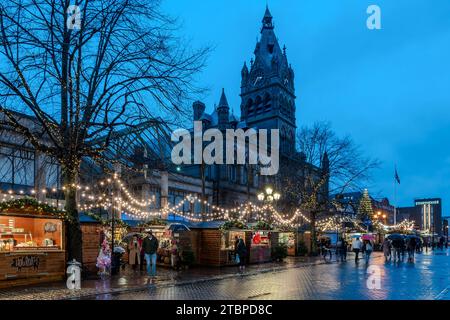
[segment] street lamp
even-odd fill
[[[269,204],[274,203],[272,202],[277,201],[281,198],[281,194],[278,192],[274,192],[273,187],[272,189],[269,185],[267,188],[266,186],[265,192],[261,192],[257,195],[257,199],[261,202],[265,202]]]

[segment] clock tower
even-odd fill
[[[254,52],[255,59],[250,61],[250,70],[245,62],[241,74],[242,79],[241,84],[241,120],[246,122],[247,126],[259,129],[280,129],[280,155],[289,157],[295,153],[295,133],[296,129],[295,110],[294,72],[288,62],[286,52],[286,48],[281,49],[274,31],[273,18],[267,6],[262,22],[261,35]]]

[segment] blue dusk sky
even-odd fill
[[[367,186],[373,197],[387,196],[392,202],[394,196],[393,177],[396,163],[402,184],[397,188],[397,206],[413,206],[413,199],[420,197],[442,197],[444,206],[443,216],[450,214],[450,0],[271,0],[267,3],[274,18],[275,30],[281,46],[286,45],[288,58],[295,72],[297,126],[310,125],[317,121],[330,121],[335,131],[340,135],[350,134],[367,154],[382,161],[381,167],[373,173],[373,180]],[[266,0],[192,0],[188,1],[164,0],[163,9],[173,16],[179,17],[183,25],[182,32],[197,47],[212,45],[214,49],[209,58],[207,67],[201,75],[200,84],[211,89],[203,99],[209,112],[220,97],[221,87],[225,88],[228,100],[235,113],[239,115],[240,71],[244,62],[252,58],[266,4]],[[366,27],[367,7],[376,3],[381,9],[381,30],[370,30]]]

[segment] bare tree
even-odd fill
[[[330,194],[340,194],[350,190],[359,189],[361,183],[368,180],[372,169],[378,167],[378,161],[364,156],[359,148],[349,136],[339,137],[333,132],[329,123],[318,122],[311,127],[304,127],[297,133],[297,146],[300,151],[298,157],[281,168],[281,185],[283,189],[283,204],[284,210],[291,210],[299,207],[304,213],[309,213],[311,223],[311,251],[314,255],[317,251],[316,244],[316,220],[321,215],[328,215],[337,204],[330,198]]]
[[[158,0],[0,0],[0,114],[6,123],[11,125],[31,143],[35,149],[59,160],[65,186],[76,184],[82,157],[88,157],[95,160],[103,159],[114,133],[125,128],[138,126],[146,120],[169,115],[172,120],[185,114],[185,104],[193,94],[200,91],[194,84],[195,74],[203,67],[208,49],[192,50],[179,38],[175,36],[178,26],[178,22],[163,14]],[[68,258],[81,261],[81,237],[76,202],[76,188],[68,188],[65,193],[66,211],[77,221],[68,227]],[[19,114],[12,111],[33,115],[40,126],[33,128],[25,126]],[[51,143],[42,143],[40,136],[45,136]]]

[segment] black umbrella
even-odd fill
[[[393,234],[391,234],[386,237],[390,240],[403,240],[404,238],[405,237],[401,234],[395,233]]]
[[[422,239],[418,236],[416,235],[407,235],[407,238],[411,238],[420,239],[418,240]]]
[[[132,232],[130,233],[129,233],[123,237],[122,241],[125,242],[127,242],[132,239],[132,237],[136,236],[139,237],[140,235],[141,234],[136,232]]]

